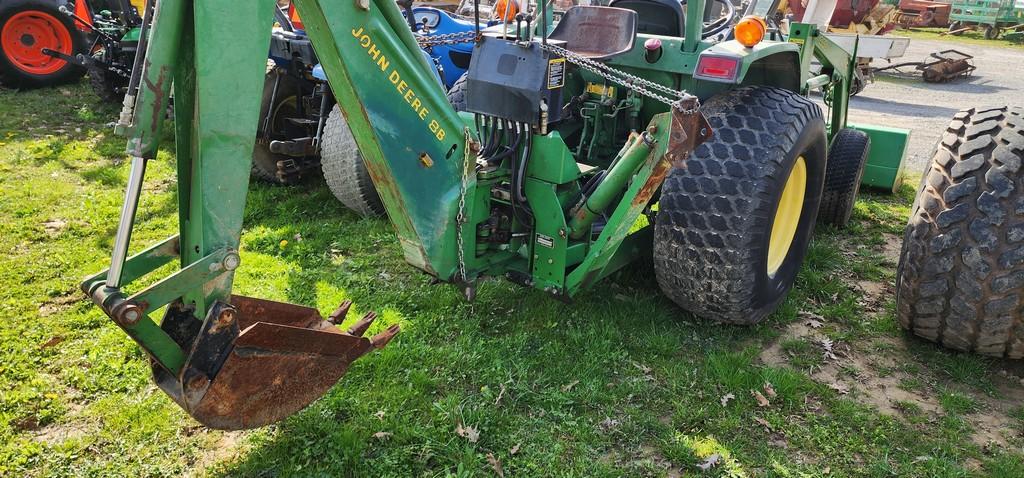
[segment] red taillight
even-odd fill
[[[699,60],[698,64],[693,76],[698,79],[720,82],[735,82],[738,75],[739,69],[740,59],[736,58],[715,56],[702,55]]]
[[[289,8],[289,14],[288,16],[294,28],[300,30],[305,30],[301,20],[294,3],[290,3]]]

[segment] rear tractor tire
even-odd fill
[[[664,182],[654,232],[654,264],[657,280],[663,292],[681,307],[701,317],[736,324],[756,324],[772,313],[786,297],[804,260],[817,217],[823,189],[826,164],[826,135],[821,110],[816,104],[792,91],[766,87],[743,87],[711,98],[702,108],[715,133],[712,139],[695,150],[683,168],[673,169]]]
[[[906,229],[897,272],[897,317],[901,326],[919,336],[953,349],[998,357],[1024,358],[1024,203],[1024,108],[1004,108],[983,110],[969,109],[957,114],[947,128],[925,173]]]
[[[829,150],[826,170],[824,192],[819,210],[818,221],[841,228],[846,226],[850,220],[870,148],[870,140],[867,133],[845,127],[836,135]]]
[[[323,133],[321,152],[321,166],[326,183],[336,198],[349,209],[364,217],[376,217],[385,215],[385,210],[365,165],[351,132],[339,107],[335,105],[328,117]]]
[[[58,10],[58,2],[51,0],[5,0],[0,3],[0,82],[9,87],[22,88],[32,88],[70,82],[81,78],[86,71],[82,67],[42,53],[47,49],[71,56],[87,52],[88,45],[84,34],[76,28],[72,20]]]

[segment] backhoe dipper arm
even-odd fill
[[[364,336],[375,316],[368,315],[344,332],[334,326],[345,318],[345,303],[327,321],[313,308],[231,295],[233,275],[241,260],[238,251],[273,15],[274,0],[157,0],[149,42],[139,75],[137,98],[126,110],[129,155],[133,159],[110,268],[84,280],[82,287],[89,297],[151,356],[155,382],[188,413],[207,426],[228,430],[264,426],[294,413],[325,393],[345,372],[351,362],[371,350],[385,345],[397,332],[397,325],[368,338]],[[358,142],[400,235],[407,258],[427,270],[450,274],[455,259],[436,252],[454,216],[466,146],[464,129],[458,122],[393,3],[382,1],[383,8],[359,9],[349,2],[305,2],[304,14]],[[127,258],[147,162],[156,157],[173,85],[178,180],[179,234]],[[177,259],[181,269],[143,288],[128,291],[136,280]],[[166,305],[163,320],[158,323],[151,316]]]
[[[449,280],[456,273],[457,259],[454,247],[459,193],[467,162],[475,162],[475,152],[467,151],[467,129],[447,100],[444,90],[432,71],[394,0],[295,0],[307,31],[376,188],[395,227],[406,261],[443,280]]]

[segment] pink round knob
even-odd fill
[[[658,50],[662,47],[662,43],[660,39],[655,38],[651,38],[646,40],[644,44],[645,49],[649,51],[654,51]]]

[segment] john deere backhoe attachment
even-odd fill
[[[373,349],[382,347],[399,332],[396,325],[372,337],[364,337],[376,316],[371,312],[345,331],[339,328],[352,303],[345,302],[325,320],[314,308],[230,294],[233,275],[241,260],[238,251],[243,209],[258,111],[258,101],[232,103],[236,97],[259,98],[273,4],[266,2],[159,0],[144,67],[136,70],[122,127],[130,137],[128,151],[132,161],[110,268],[84,281],[81,288],[150,355],[155,382],[197,421],[216,429],[242,429],[262,426],[285,418],[322,396],[343,376],[352,362]],[[172,83],[175,89],[177,144],[180,234],[128,258],[127,254],[140,200],[147,162],[155,158]],[[177,259],[180,270],[133,294],[124,290],[136,280]],[[229,16],[254,27],[237,32],[213,24]],[[224,57],[217,53],[226,44],[244,45],[245,54]],[[150,317],[166,305],[160,325]]]

